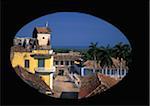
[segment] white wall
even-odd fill
[[[40,46],[44,46],[48,44],[48,39],[50,42],[50,34],[37,34],[37,39]],[[44,36],[44,40],[43,38]]]

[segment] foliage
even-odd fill
[[[124,44],[121,42],[119,42],[119,43],[114,46],[115,47],[110,47],[109,45],[106,47],[103,46],[99,47],[98,48],[98,43],[91,43],[88,50],[86,50],[88,51],[84,53],[84,58],[82,59],[87,60],[93,60],[97,62],[101,61],[100,62],[100,64],[103,68],[103,66],[111,66],[113,65],[112,58],[112,57],[117,58],[119,58],[121,61],[121,58],[125,60],[126,60],[127,64],[127,65],[131,64],[131,59],[132,61],[131,56],[132,58],[131,49],[130,45],[126,44]]]
[[[112,58],[112,50],[108,45],[106,48],[104,47],[99,48],[98,58],[100,62],[101,60],[100,64],[102,67],[107,66],[112,66],[113,64],[111,56]]]
[[[116,57],[119,57],[120,61],[122,57],[125,61],[130,54],[131,53],[131,49],[129,45],[127,44],[123,44],[122,42],[118,42],[120,43],[116,44],[114,48],[113,47],[114,57],[118,58]]]

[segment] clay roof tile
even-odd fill
[[[51,31],[49,28],[45,27],[36,27],[36,31],[39,33],[48,33],[48,35]]]

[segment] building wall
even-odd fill
[[[35,68],[38,68],[38,59],[35,59],[29,55],[37,53],[35,54],[48,54],[48,50],[35,50],[31,52],[14,52],[14,55],[12,61],[12,66],[14,67],[18,65],[19,65],[25,68],[25,62],[24,62],[27,58],[29,60],[29,64],[30,64],[28,69],[31,73],[35,73]],[[50,57],[52,58],[45,59],[45,68],[52,68],[53,64],[53,56]]]
[[[14,52],[14,55],[12,61],[12,66],[14,67],[18,65],[19,65],[24,68],[25,68],[25,63],[24,61],[27,59],[29,60],[29,68],[26,68],[28,70],[32,73],[35,73],[35,70],[34,69],[38,66],[37,62],[38,64],[38,60],[33,58],[34,57],[29,56],[33,53],[25,52]]]
[[[48,39],[50,42],[50,34],[37,34],[37,38],[39,46],[44,46],[48,45]],[[43,38],[44,36],[44,40]]]
[[[63,67],[59,66],[55,66],[56,68],[56,72],[57,76],[60,72],[60,70],[62,70],[65,72],[63,74],[64,76],[69,74],[69,69],[68,71],[69,66],[61,66]]]
[[[14,52],[14,55],[12,61],[12,66],[14,67],[18,65],[23,66],[21,67],[25,68],[25,61],[27,58],[29,61],[29,68],[26,68],[28,70],[32,73],[35,73],[35,68],[38,68],[38,59],[34,59],[36,58],[29,56],[32,54],[36,54],[34,53],[41,54],[48,54],[49,51],[47,50],[34,50],[31,52]],[[52,58],[45,59],[45,68],[49,68],[48,69],[53,67],[53,56],[50,57]],[[45,75],[40,74],[40,75],[47,85],[50,86],[50,75],[48,74],[43,74]]]
[[[58,73],[61,72],[63,69],[64,73],[63,75],[68,75],[70,66],[71,66],[75,63],[79,63],[75,61],[78,60],[82,57],[81,56],[80,52],[77,52],[69,51],[69,53],[56,53],[54,56],[54,65],[56,68],[56,74],[60,74]]]
[[[49,74],[47,75],[39,75],[41,76],[43,81],[48,85],[50,85],[50,75]]]
[[[69,67],[72,65],[73,65],[74,61],[75,60],[67,60],[69,63],[67,66],[65,63],[66,60],[61,60],[57,60],[58,64],[57,65],[55,60],[54,63],[55,68],[56,66],[56,74],[59,74],[59,71],[62,70],[64,71],[64,75],[68,75],[69,71]],[[61,61],[63,62],[63,65],[61,65]],[[72,63],[70,62],[72,61]]]

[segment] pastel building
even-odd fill
[[[51,36],[51,30],[47,27],[36,27],[33,32],[33,34],[32,38],[16,38],[14,39],[14,43],[11,60],[12,64],[13,67],[20,66],[26,69],[30,72],[41,77],[44,82],[52,89],[53,89],[53,73],[55,72],[55,68],[53,64],[53,51],[51,48],[50,40]]]

